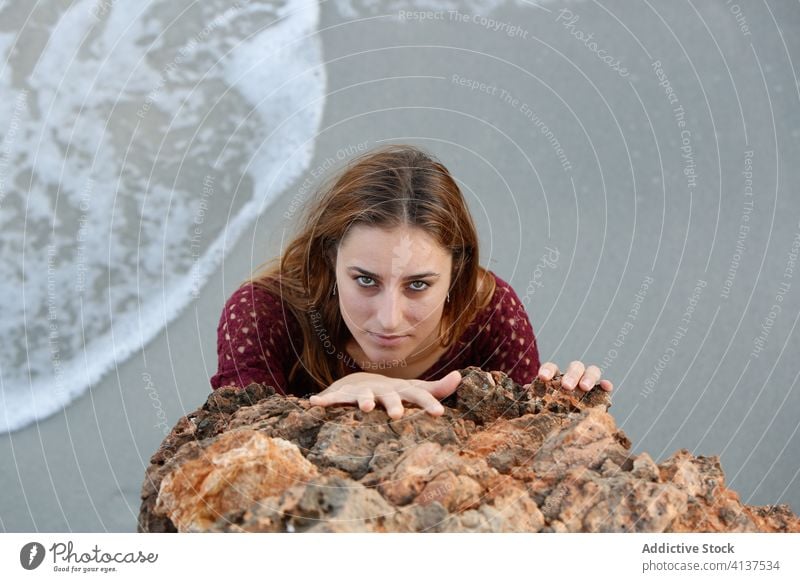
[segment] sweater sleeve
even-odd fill
[[[483,352],[480,358],[482,369],[503,371],[519,384],[531,383],[538,373],[540,362],[537,343],[530,320],[523,304],[512,287],[501,279],[497,278],[497,286],[492,303],[486,308],[490,310],[487,324],[481,332],[481,339],[478,344]]]
[[[224,305],[217,329],[218,372],[209,379],[213,390],[223,386],[234,386],[243,388],[254,382],[271,385],[280,393],[285,395],[287,390],[287,375],[291,349],[286,318],[290,316],[284,313],[280,300],[265,289],[249,284],[236,290]]]

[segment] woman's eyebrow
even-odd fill
[[[383,279],[378,275],[360,267],[354,266],[349,266],[346,268],[350,271],[357,271],[366,276],[373,278],[377,280]],[[420,273],[412,275],[405,277],[405,280],[417,279],[421,278],[425,278],[429,277],[436,278],[440,277],[440,274],[435,272],[430,271],[428,272]]]

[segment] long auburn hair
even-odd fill
[[[340,243],[350,228],[358,224],[389,229],[407,225],[421,228],[452,254],[450,300],[445,303],[438,330],[441,347],[449,346],[461,336],[476,314],[488,304],[495,290],[495,279],[479,263],[479,248],[476,228],[461,191],[448,171],[434,156],[415,146],[399,144],[377,147],[351,160],[337,173],[323,181],[316,193],[302,208],[299,233],[289,243],[282,255],[266,262],[240,286],[251,284],[264,288],[281,299],[284,305],[297,319],[303,335],[302,357],[292,367],[286,382],[291,383],[302,365],[313,380],[323,389],[347,373],[342,358],[330,355],[316,335],[315,328],[322,326],[333,345],[342,352],[351,335],[340,313],[338,298],[332,295],[335,278],[336,253]],[[479,276],[484,290],[479,298],[477,293]],[[317,322],[311,322],[311,310]]]

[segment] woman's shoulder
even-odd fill
[[[267,310],[271,310],[282,303],[280,295],[261,284],[252,281],[248,281],[241,284],[228,298],[226,302],[226,308],[234,308],[238,310],[249,308],[255,308],[262,311]]]
[[[496,320],[502,320],[511,316],[524,308],[523,303],[513,288],[512,285],[492,271],[487,270],[494,282],[494,288],[491,296],[486,304],[479,312],[475,319],[476,323],[481,327],[487,323]]]
[[[223,318],[227,320],[238,320],[244,322],[259,324],[272,324],[279,321],[284,322],[293,332],[296,324],[296,319],[287,303],[283,301],[279,293],[275,292],[256,282],[248,281],[240,285],[228,298],[223,309]]]
[[[497,296],[496,300],[500,302],[511,302],[512,300],[516,303],[520,300],[511,284],[495,274],[494,276],[496,281],[497,289]]]
[[[491,289],[486,288],[491,294],[487,302],[486,309],[495,308],[502,305],[515,305],[519,302],[519,298],[511,285],[491,270],[486,269],[493,281],[493,286],[490,281],[484,282],[484,286],[491,285]]]

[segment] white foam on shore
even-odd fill
[[[487,15],[499,7],[506,5],[533,8],[555,2],[552,0],[334,0],[334,4],[339,14],[347,18],[355,18],[380,14],[387,15],[401,11],[438,11],[442,10],[481,15]]]
[[[325,101],[326,80],[317,28],[320,8],[315,0],[286,0],[282,2],[217,0],[185,4],[169,0],[148,2],[80,0],[66,9],[51,1],[50,14],[61,11],[51,24],[28,22],[19,34],[0,33],[0,134],[0,334],[0,432],[14,431],[62,409],[163,330],[190,302],[253,220],[309,167]],[[14,55],[20,50],[33,50],[27,37],[47,25],[50,37],[33,69],[25,72]]]

